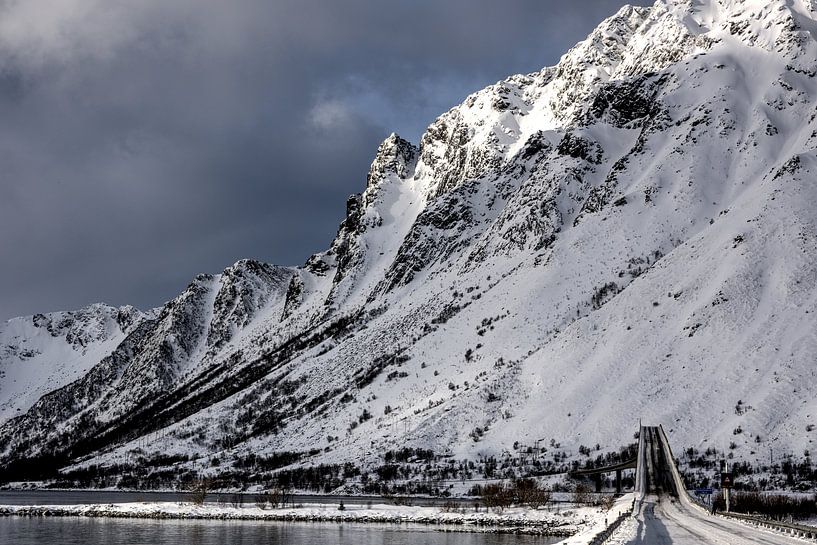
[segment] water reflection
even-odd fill
[[[429,526],[407,525],[400,526],[352,524],[259,522],[241,521],[199,521],[114,519],[71,517],[39,518],[0,517],[0,544],[29,545],[188,545],[437,545],[515,545],[524,544],[547,545],[555,543],[560,539],[541,536],[520,536],[504,534],[458,533],[441,532]]]

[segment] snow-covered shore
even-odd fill
[[[75,505],[0,505],[0,516],[61,516],[130,518],[238,520],[278,521],[419,524],[436,525],[447,531],[467,531],[535,534],[559,536],[592,535],[607,519],[612,521],[619,509],[627,505],[628,501],[620,501],[610,512],[594,507],[579,507],[558,512],[523,508],[508,508],[501,513],[458,509],[446,510],[436,507],[426,507],[383,505],[348,505],[341,511],[337,503],[309,505],[276,509],[262,509],[256,506],[233,507],[210,504],[197,505],[187,502],[145,502]]]

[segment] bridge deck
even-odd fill
[[[570,476],[589,476],[610,473],[627,469],[633,469],[637,468],[638,457],[614,465],[597,468],[582,469],[570,472]]]

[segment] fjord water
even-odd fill
[[[550,545],[561,540],[555,537],[462,532],[462,527],[450,526],[445,528],[417,525],[308,523],[261,521],[185,520],[129,519],[79,517],[0,517],[0,545],[219,545],[230,544],[243,545],[455,545]],[[179,493],[167,492],[163,493],[102,491],[31,490],[27,491],[0,491],[0,504],[27,505],[53,505],[153,501],[185,501],[186,495]],[[346,503],[355,503],[353,498],[346,498]]]
[[[548,545],[558,542],[560,538],[481,533],[443,532],[435,528],[415,525],[345,524],[232,521],[143,520],[73,517],[0,517],[0,544],[29,545],[225,545],[427,545]]]

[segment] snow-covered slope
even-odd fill
[[[724,447],[734,440],[738,457],[752,458],[759,442],[799,453],[814,439],[806,429],[817,420],[815,289],[817,285],[817,156],[817,7],[804,0],[660,0],[651,8],[624,7],[563,57],[557,66],[509,78],[470,96],[431,125],[416,147],[393,134],[379,148],[362,194],[349,198],[346,217],[330,247],[294,270],[243,261],[218,276],[203,275],[154,316],[145,317],[103,354],[88,356],[72,377],[0,429],[0,454],[6,462],[53,452],[61,465],[85,455],[84,463],[123,462],[134,452],[218,456],[223,468],[245,454],[313,450],[313,461],[373,460],[390,447],[408,445],[472,458],[551,438],[568,446],[597,443],[613,449],[629,441],[639,417],[666,425],[674,444]]]
[[[104,305],[93,305],[75,312],[58,312],[45,315],[39,314],[30,317],[13,319],[0,326],[0,422],[25,412],[38,398],[79,378],[97,362],[112,352],[122,341],[146,316],[132,307],[115,308]]]

